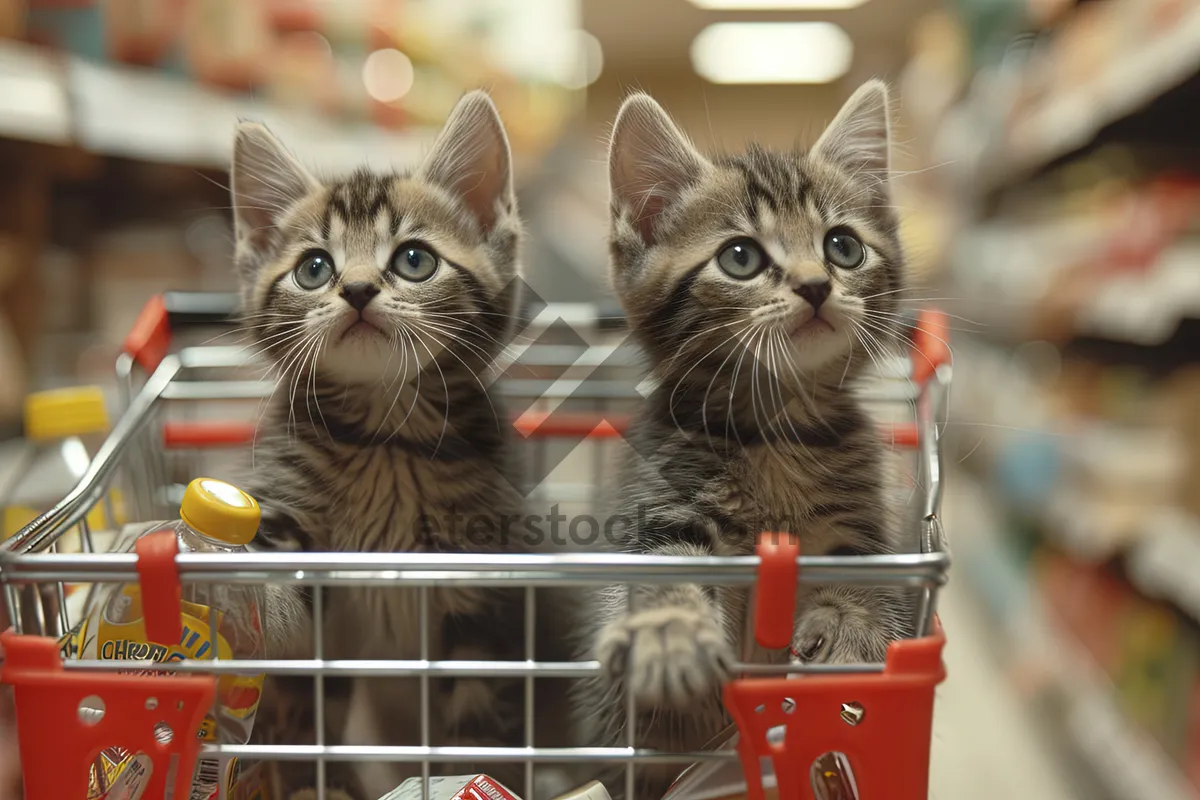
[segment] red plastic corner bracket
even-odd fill
[[[215,679],[211,677],[146,676],[64,670],[57,643],[53,638],[19,635],[9,631],[0,636],[6,654],[0,680],[14,687],[17,727],[25,800],[59,800],[88,797],[91,770],[103,770],[105,762],[124,751],[134,758],[116,782],[133,796],[188,798],[194,767],[202,743],[197,734],[215,698]]]
[[[937,622],[928,637],[893,642],[889,647],[884,672],[872,674],[807,675],[800,678],[740,679],[725,684],[723,700],[739,731],[738,752],[746,776],[749,800],[764,800],[761,759],[770,758],[777,780],[778,800],[812,800],[818,796],[813,787],[812,766],[828,753],[842,753],[848,761],[861,800],[928,800],[930,750],[935,688],[946,677],[941,655],[946,638]]]
[[[135,548],[138,558],[137,567],[140,582],[143,614],[147,639],[152,642],[169,646],[179,643],[181,635],[181,586],[175,558],[178,553],[178,544],[174,531],[160,530],[140,537],[136,543]]]
[[[782,649],[791,646],[794,633],[794,622],[799,572],[797,560],[800,554],[799,539],[792,534],[766,532],[759,535],[757,550],[760,560],[755,590],[754,611],[755,639],[760,646],[771,649]]]

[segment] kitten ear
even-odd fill
[[[419,171],[421,177],[445,189],[462,199],[485,233],[490,232],[501,215],[510,212],[515,206],[509,144],[502,121],[491,99],[484,91],[476,90],[465,95],[453,110]]]
[[[847,101],[813,148],[813,152],[850,170],[856,175],[867,174],[882,182],[888,178],[890,141],[889,100],[886,84],[878,80],[872,80],[862,85]]]
[[[280,218],[287,210],[317,188],[318,183],[299,163],[266,127],[258,123],[242,122],[236,128],[230,177],[237,241],[257,250],[263,250],[270,242]]]
[[[613,208],[619,214],[628,210],[634,225],[644,242],[649,245],[654,242],[659,217],[672,202],[676,201],[685,189],[697,181],[709,165],[656,101],[646,94],[636,92],[625,100],[614,122],[609,158],[610,185]]]

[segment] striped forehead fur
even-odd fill
[[[295,258],[309,248],[342,243],[361,254],[399,244],[406,238],[430,243],[450,262],[461,267],[493,294],[498,294],[519,275],[520,222],[513,207],[486,233],[459,200],[414,172],[377,172],[361,169],[344,178],[306,184],[304,194],[294,198],[280,212],[269,236],[261,236],[261,246],[247,235],[239,238],[237,260],[243,276],[243,304],[249,311],[257,310],[266,302],[270,286],[295,266]]]

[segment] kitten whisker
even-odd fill
[[[443,441],[449,424],[450,412],[450,391],[445,376],[435,355],[425,342],[419,331],[413,327],[411,331],[416,340],[426,351],[430,357],[430,361],[437,370],[442,383],[445,400],[441,430],[430,458],[436,458],[438,452]]]
[[[678,425],[678,421],[674,415],[674,410],[676,406],[674,399],[679,388],[690,374],[714,353],[732,339],[733,334],[723,340],[702,356],[694,361],[691,365],[676,382],[671,394],[668,399],[672,418]],[[718,325],[696,334],[685,341],[678,351],[661,371],[665,375],[669,373],[676,359],[683,354],[687,344],[697,337],[714,333],[718,330],[743,322],[741,319]],[[748,325],[753,323],[744,323]]]
[[[742,343],[741,351],[733,369],[733,373],[729,388],[726,408],[725,431],[726,439],[728,437],[733,410],[735,406],[735,398],[741,366],[750,348],[746,344]],[[740,447],[744,450],[745,444],[738,433],[736,424],[733,425],[734,436]],[[761,332],[761,327],[756,325],[752,330],[752,335],[756,337]]]
[[[491,399],[488,389],[479,377],[477,370],[473,370],[451,347],[445,347],[444,352],[448,353],[459,362],[479,387],[482,395],[490,410],[498,431],[500,429],[500,416]],[[445,332],[441,333],[452,342],[458,342],[467,345],[465,341],[451,333]],[[429,334],[433,339],[433,332],[426,330]],[[420,327],[419,323],[414,323],[414,327]],[[483,353],[486,360],[487,354]]]
[[[723,370],[725,365],[735,353],[744,354],[745,338],[753,333],[755,327],[752,323],[736,333],[737,341],[715,370],[707,386],[701,404],[702,425],[709,448],[715,455],[717,451],[712,442],[708,420],[709,399],[715,382]],[[726,436],[728,436],[728,427],[726,427]]]
[[[397,336],[393,338],[393,353],[401,337],[405,339],[405,345],[401,350],[403,360],[401,366],[402,372],[398,378],[392,381],[392,385],[398,384],[391,402],[381,417],[380,421],[370,440],[373,445],[377,440],[384,427],[391,418],[392,413],[399,399],[408,383],[406,379],[408,372],[408,355],[411,343],[404,323],[400,323],[396,330]],[[411,414],[413,406],[411,405],[396,430],[401,430]],[[417,363],[417,388],[413,390],[415,395],[419,394],[420,369]],[[396,431],[393,431],[385,441],[389,441]],[[413,353],[414,363],[416,360],[416,354],[414,348]],[[391,389],[390,385],[384,388]]]

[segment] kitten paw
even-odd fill
[[[839,608],[829,605],[814,605],[800,614],[790,654],[804,663],[833,664],[872,663],[884,660],[889,640],[885,626],[860,613],[845,613]]]
[[[649,706],[668,705],[686,710],[699,699],[705,699],[715,691],[727,677],[734,659],[723,630],[713,619],[694,609],[679,607],[664,607],[638,612],[610,624],[601,632],[596,650],[597,656],[610,680],[624,682],[639,704]]]

